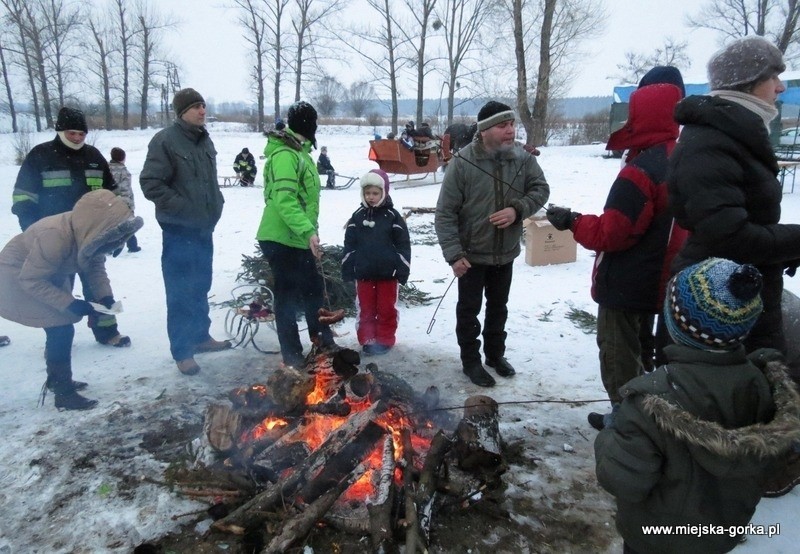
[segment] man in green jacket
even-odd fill
[[[323,305],[323,279],[317,269],[317,260],[321,257],[320,242],[317,229],[319,213],[320,187],[319,174],[309,152],[316,146],[317,112],[311,104],[301,101],[292,104],[287,113],[287,129],[270,132],[264,152],[267,159],[264,171],[265,179],[265,206],[257,235],[260,247],[271,268],[275,280],[274,285],[276,326],[284,365],[301,367],[304,359],[296,318],[297,311],[304,311],[310,339],[314,343],[324,347],[334,345],[331,327],[319,323],[318,311]]]
[[[519,255],[523,221],[544,206],[549,196],[549,187],[535,157],[515,142],[515,114],[508,105],[490,100],[478,113],[478,130],[472,143],[460,150],[448,165],[436,207],[435,228],[444,257],[458,279],[458,294],[456,331],[463,371],[477,386],[491,387],[496,381],[482,366],[480,352],[481,326],[478,319],[484,294],[487,298],[483,332],[485,363],[503,377],[513,377],[515,370],[505,357],[505,325],[508,313],[507,304],[512,277],[513,260]]]
[[[760,349],[747,356],[742,343],[762,312],[762,276],[754,266],[712,257],[679,272],[668,284],[664,312],[666,326],[675,343],[664,348],[668,363],[647,375],[635,377],[620,389],[624,400],[595,441],[596,473],[600,485],[617,498],[616,526],[624,540],[626,552],[653,553],[714,553],[731,551],[740,541],[743,529],[749,522],[764,491],[763,485],[777,461],[785,457],[800,437],[800,395],[787,375],[778,350]],[[648,527],[665,526],[677,532],[668,535],[648,532]]]
[[[180,372],[186,375],[196,375],[201,369],[193,357],[195,353],[225,350],[231,347],[231,341],[215,341],[209,334],[210,324],[208,296],[212,281],[213,232],[222,212],[224,200],[217,183],[216,150],[205,126],[206,106],[203,98],[195,89],[187,88],[177,92],[172,102],[177,118],[174,124],[156,133],[149,144],[147,156],[139,179],[144,196],[155,204],[156,218],[163,232],[162,268],[167,302],[167,328],[171,352]]]

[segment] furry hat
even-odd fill
[[[515,114],[511,107],[500,102],[494,101],[489,101],[481,108],[478,114],[478,131],[484,131],[491,127],[509,120],[515,120]]]
[[[58,111],[57,121],[55,127],[55,131],[67,131],[67,130],[88,132],[88,128],[84,114],[79,110],[67,107],[63,107]]]
[[[740,265],[729,260],[718,258],[711,258],[686,268],[673,277],[668,285],[664,308],[664,316],[670,336],[678,343],[704,350],[733,350],[744,340],[762,312],[763,306],[760,296],[762,285],[762,276],[755,267],[749,264]]]
[[[372,169],[361,177],[360,181],[362,205],[367,206],[364,196],[364,189],[369,186],[379,187],[383,192],[381,199],[375,206],[382,206],[389,194],[390,186],[389,178],[386,172],[380,169]]]
[[[316,142],[315,135],[317,128],[317,113],[314,107],[310,104],[304,101],[298,101],[291,105],[287,113],[287,122],[288,126],[292,131],[301,135],[310,141],[316,148]]]
[[[205,104],[205,101],[201,94],[192,88],[186,88],[176,92],[172,102],[173,109],[179,118],[189,109],[195,105],[200,103]]]
[[[781,51],[773,44],[761,36],[753,35],[738,39],[713,55],[706,66],[711,90],[727,89],[747,92],[755,83],[765,80],[773,75],[782,73],[786,68]]]

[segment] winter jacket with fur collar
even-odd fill
[[[0,317],[28,326],[44,328],[72,324],[81,318],[66,309],[74,299],[72,293],[75,274],[80,273],[86,277],[97,299],[113,295],[105,268],[106,254],[119,247],[142,226],[142,218],[135,217],[123,199],[106,189],[88,193],[79,199],[72,211],[44,218],[33,224],[24,232],[12,238],[0,253]]]
[[[800,397],[785,372],[785,366],[777,362],[768,362],[763,372],[747,359],[743,347],[728,353],[707,352],[672,344],[664,350],[669,363],[649,374],[635,378],[623,387],[623,401],[612,426],[600,432],[595,443],[596,470],[599,483],[617,498],[617,529],[634,551],[654,553],[700,553],[727,552],[736,546],[739,538],[729,534],[679,535],[646,535],[641,526],[658,525],[744,525],[749,522],[762,495],[762,484],[775,460],[786,453],[800,438]]]

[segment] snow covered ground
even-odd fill
[[[261,354],[251,347],[197,357],[203,371],[196,377],[181,376],[170,357],[166,333],[164,290],[160,269],[160,235],[151,204],[139,193],[138,178],[153,131],[91,132],[89,140],[107,156],[114,145],[126,149],[137,195],[137,211],[146,225],[137,235],[143,251],[110,259],[107,265],[116,298],[125,303],[119,329],[132,338],[132,348],[114,349],[96,344],[85,325],[78,324],[72,356],[75,378],[91,383],[86,395],[101,402],[97,408],[86,413],[56,412],[49,396],[44,407],[36,407],[44,378],[43,332],[0,320],[0,334],[10,336],[13,343],[0,349],[0,370],[5,386],[0,401],[0,424],[5,438],[0,445],[0,553],[55,552],[127,552],[142,542],[157,539],[181,525],[180,515],[204,508],[203,504],[182,498],[159,485],[167,465],[158,457],[162,434],[196,426],[206,406],[234,387],[263,381],[279,361],[278,356]],[[402,307],[397,348],[376,361],[381,368],[399,374],[419,391],[437,384],[445,406],[458,406],[471,394],[489,392],[501,405],[503,437],[520,449],[506,476],[508,504],[514,526],[536,530],[543,542],[536,544],[521,538],[515,547],[493,545],[498,538],[490,534],[472,551],[519,552],[564,551],[580,552],[621,551],[621,541],[613,529],[613,499],[599,488],[594,477],[593,431],[586,422],[586,414],[607,404],[548,403],[530,401],[603,399],[594,335],[584,333],[565,317],[572,307],[596,313],[588,289],[593,253],[579,248],[576,263],[543,267],[526,266],[522,255],[515,262],[508,326],[508,356],[518,375],[488,391],[474,386],[461,374],[454,332],[455,289],[444,298],[431,332],[427,333],[435,306]],[[603,145],[543,148],[539,160],[551,185],[551,201],[584,213],[599,213],[620,162],[603,158]],[[216,231],[212,303],[229,300],[243,256],[255,252],[255,234],[263,204],[261,188],[224,188],[225,210]],[[751,537],[737,552],[796,552],[800,529],[791,523],[800,508],[800,490],[781,498],[761,501],[753,522],[761,525],[781,524],[779,537]],[[341,175],[359,176],[376,165],[366,158],[372,127],[326,127],[319,130],[319,144],[328,146],[332,163]],[[453,275],[435,244],[413,244],[411,279],[417,287],[437,297],[443,294]],[[346,190],[322,192],[320,236],[325,244],[342,244],[344,223],[359,203],[358,186]],[[13,134],[0,134],[0,179],[6,186],[0,197],[0,247],[19,232],[16,218],[10,214],[11,193],[18,169],[13,162]],[[232,174],[233,157],[245,146],[258,155],[266,142],[260,135],[212,123],[219,175]],[[439,187],[431,185],[395,189],[391,194],[397,207],[434,207]],[[433,215],[412,215],[408,221],[414,241],[432,232]],[[800,222],[800,191],[784,195],[784,222]],[[342,346],[357,347],[352,318],[337,327]],[[226,309],[213,310],[212,335],[223,338]],[[800,295],[800,277],[787,280],[787,288]],[[32,145],[53,138],[53,132],[34,134]],[[586,536],[564,542],[566,533]],[[198,534],[208,527],[207,521],[197,524]]]

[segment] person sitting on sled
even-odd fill
[[[233,166],[235,172],[241,183],[241,186],[252,186],[254,182],[257,173],[257,169],[254,157],[249,151],[249,149],[245,147],[236,157]]]

